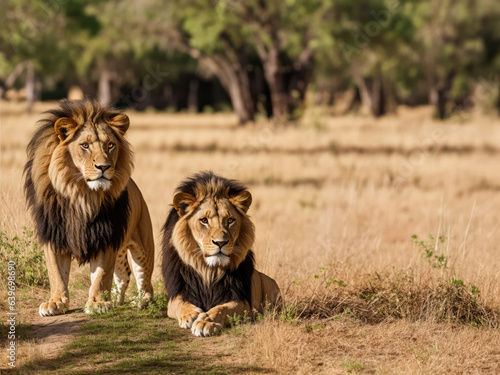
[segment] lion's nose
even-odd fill
[[[222,247],[228,243],[227,239],[226,241],[217,241],[213,240],[211,241],[221,249],[224,248]]]
[[[111,165],[112,164],[107,163],[105,164],[101,164],[99,165],[95,164],[95,167],[103,172],[108,169]]]

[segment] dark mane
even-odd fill
[[[86,263],[97,256],[100,251],[109,250],[117,251],[123,241],[128,224],[130,207],[128,192],[126,188],[116,201],[106,201],[95,214],[95,216],[88,218],[83,217],[79,211],[67,198],[57,195],[54,190],[46,191],[46,201],[41,204],[34,202],[34,190],[27,177],[25,186],[28,203],[34,219],[38,239],[41,244],[50,244],[54,249],[56,253],[63,253],[69,255],[78,260],[80,264]]]
[[[172,206],[162,230],[162,250],[163,254],[162,265],[162,271],[166,290],[170,300],[179,295],[185,300],[206,311],[215,306],[231,301],[246,301],[251,305],[251,278],[254,271],[254,254],[250,249],[245,258],[234,271],[227,271],[219,278],[209,284],[205,282],[199,272],[191,266],[183,262],[179,255],[178,251],[183,249],[176,249],[171,240],[175,226],[179,219],[177,212]],[[223,178],[210,171],[204,171],[196,174],[181,182],[176,189],[176,193],[181,192],[188,193],[198,198],[200,194],[212,196],[219,196],[226,188],[230,197],[239,194],[247,188],[236,181]]]
[[[200,186],[217,195],[221,195],[224,190],[228,188],[228,194],[230,197],[238,194],[247,189],[246,187],[235,180],[221,177],[215,174],[211,171],[204,171],[196,173],[192,176],[187,178],[178,185],[175,191],[175,193],[181,192],[188,193],[196,197],[198,197],[200,193]]]
[[[50,157],[59,142],[54,130],[54,124],[60,117],[69,117],[75,120],[79,125],[83,125],[86,121],[98,122],[119,114],[117,110],[104,107],[94,100],[85,99],[77,101],[62,100],[59,104],[59,108],[45,112],[46,117],[38,122],[38,127],[27,147],[28,160],[24,169],[25,180],[24,189],[27,205],[33,217],[38,239],[41,244],[50,244],[56,253],[65,253],[75,258],[81,263],[87,262],[94,257],[101,251],[109,249],[117,250],[121,244],[125,235],[129,218],[129,197],[125,186],[115,198],[108,196],[103,199],[93,198],[89,196],[84,197],[86,206],[78,205],[69,198],[57,193],[48,176],[48,169],[50,162]]]

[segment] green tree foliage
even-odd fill
[[[153,97],[173,95],[173,88],[181,79],[186,89],[188,106],[197,107],[198,80],[216,76],[242,123],[253,120],[256,112],[264,108],[276,118],[285,119],[300,115],[307,91],[314,87],[320,90],[340,91],[355,88],[362,103],[377,117],[394,109],[397,104],[434,104],[438,118],[444,118],[455,111],[475,103],[469,99],[480,82],[487,80],[490,96],[499,96],[495,85],[500,67],[500,9],[493,0],[359,0],[183,0],[162,1],[156,0],[76,0],[72,1],[6,0],[0,3],[2,26],[0,33],[0,96],[9,88],[26,82],[26,89],[34,97],[37,87],[42,83],[46,86],[79,84],[87,93],[98,95],[103,102],[113,102],[140,107],[136,102],[150,103]],[[122,95],[127,88],[131,95]]]

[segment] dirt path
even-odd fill
[[[41,317],[38,313],[38,308],[32,307],[23,307],[22,312],[19,316],[20,321],[22,325],[17,327],[16,334],[18,338],[16,349],[16,369],[26,365],[33,366],[41,362],[58,358],[66,346],[76,339],[76,335],[79,333],[81,325],[87,320],[84,314],[76,311],[71,311],[67,314],[53,317]],[[14,370],[8,366],[6,358],[2,357],[0,361],[0,369],[2,373],[7,370]],[[7,342],[3,339],[0,343],[1,348],[6,347]]]
[[[76,339],[75,336],[80,330],[80,326],[86,321],[84,314],[79,312],[71,311],[68,314],[50,317],[41,317],[35,309],[30,315],[26,323],[30,324],[32,328],[31,337],[36,343],[39,348],[44,359],[52,359],[57,358],[64,347]]]
[[[209,338],[196,338],[189,331],[180,329],[175,321],[167,318],[163,319],[153,318],[144,320],[144,316],[137,316],[131,329],[137,329],[142,323],[149,332],[151,344],[147,351],[143,350],[142,334],[139,329],[137,336],[130,336],[122,330],[130,323],[121,317],[129,312],[124,311],[107,323],[88,316],[80,310],[85,304],[86,290],[78,291],[71,302],[73,309],[62,315],[50,317],[41,317],[38,312],[38,305],[48,297],[48,289],[32,289],[21,297],[19,308],[21,325],[16,333],[21,336],[17,346],[16,369],[11,369],[5,361],[0,361],[0,373],[14,373],[18,370],[25,372],[68,372],[70,367],[74,365],[78,367],[81,374],[98,370],[105,370],[130,360],[129,354],[125,355],[121,352],[129,352],[129,345],[135,345],[133,352],[139,356],[138,360],[125,365],[137,373],[146,373],[149,368],[147,362],[159,361],[164,365],[172,366],[176,373],[190,374],[202,369],[216,373],[234,373],[245,374],[262,373],[264,369],[245,366],[245,361],[238,352],[235,336],[230,334]],[[69,350],[71,354],[66,353],[71,343],[82,339],[82,329],[86,332],[83,336],[92,335],[92,340],[85,340]],[[108,333],[118,335],[110,342],[115,344],[110,346],[98,346],[107,340]],[[94,345],[102,350],[102,354],[96,354],[92,348]],[[102,325],[102,330],[92,331],[98,325]],[[156,339],[155,331],[162,333]],[[4,343],[0,341],[0,346],[4,348]]]

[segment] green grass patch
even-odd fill
[[[204,355],[193,349],[190,336],[185,334],[174,321],[166,318],[160,313],[151,314],[151,310],[139,311],[128,306],[124,306],[103,314],[93,314],[82,326],[76,340],[66,347],[60,357],[54,360],[47,360],[32,365],[28,364],[19,369],[20,373],[26,372],[43,374],[47,373],[68,374],[113,374],[117,373],[146,374],[175,373],[180,374],[229,374],[232,370],[225,370],[223,366],[214,364],[213,355]]]
[[[362,370],[363,370],[364,366],[359,362],[354,361],[350,359],[346,358],[341,364],[341,368],[342,367],[348,372],[358,372]]]

